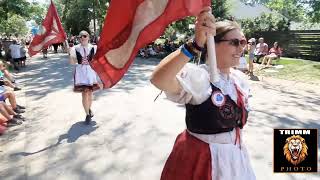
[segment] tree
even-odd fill
[[[86,0],[80,0],[77,2],[78,1],[74,1],[70,3],[71,7],[71,9],[64,9],[67,11],[65,17],[63,17],[64,19],[65,25],[67,29],[68,30],[69,30],[71,34],[78,34],[81,30],[85,30],[89,32],[90,32],[89,29],[90,22],[92,18],[92,13],[89,11],[91,6],[91,2],[90,2]]]
[[[316,23],[320,23],[320,1],[318,0],[240,0],[242,1],[251,4],[260,3],[258,4],[263,4],[270,8],[280,13],[285,16],[291,21],[299,22],[304,21],[308,21]]]
[[[94,0],[90,1],[86,0],[58,0],[60,4],[63,4],[62,11],[62,21],[67,31],[72,34],[77,34],[82,30],[86,30],[90,33],[90,28],[89,28],[91,20],[97,20],[98,27],[102,27],[106,13],[110,0]]]
[[[311,22],[318,23],[320,23],[320,1],[318,0],[305,0],[305,4],[311,5],[309,6],[311,7],[308,11],[307,9],[307,14],[310,16]]]
[[[34,20],[38,25],[41,24],[46,14],[47,8],[45,5],[37,3],[38,2],[35,2],[31,3],[28,9],[29,14],[28,15],[28,20]]]
[[[8,20],[9,16],[9,14],[13,15],[14,14],[20,15],[22,17],[26,17],[28,16],[28,12],[27,9],[30,3],[29,3],[25,0],[2,0],[0,3],[0,19],[3,20]]]
[[[230,15],[228,11],[229,9],[229,5],[227,0],[211,0],[212,13],[216,18],[221,19],[226,19],[230,18]]]
[[[30,3],[25,0],[2,0],[0,3],[0,33],[4,33],[7,35],[12,34],[23,35],[27,33],[26,21],[36,17],[34,16],[40,16],[43,10],[38,3]]]
[[[8,19],[5,23],[1,23],[0,26],[0,32],[2,32],[6,34],[7,35],[12,34],[17,36],[21,35],[25,35],[28,31],[28,27],[27,29],[26,24],[25,18],[21,17],[20,15],[14,14],[8,14]]]
[[[264,14],[259,17],[252,19],[254,20],[250,19],[241,20],[241,25],[242,29],[246,36],[247,37],[253,37],[257,32],[266,31],[288,31],[290,26],[290,22],[288,19],[272,14]]]

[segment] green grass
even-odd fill
[[[282,57],[280,60],[276,60],[272,63],[275,65],[283,65],[283,68],[279,69],[275,68],[275,66],[272,68],[268,68],[261,70],[257,70],[256,69],[255,74],[261,76],[272,77],[282,79],[290,80],[314,84],[319,84],[320,86],[320,62],[318,62],[306,60]],[[275,72],[267,72],[271,70],[277,71]],[[259,66],[258,63],[257,66]]]

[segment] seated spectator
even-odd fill
[[[166,39],[166,40],[164,44],[164,48],[167,53],[170,53],[174,51],[173,44],[172,42],[168,42],[170,41]]]
[[[268,46],[265,42],[264,44],[264,38],[260,37],[262,38],[259,38],[259,42],[256,46],[254,53],[254,54],[256,58],[256,62],[259,62],[259,59],[267,55],[268,53]]]
[[[0,63],[0,86],[4,86],[2,85],[8,86],[14,89],[14,91],[22,90],[20,89],[22,88],[20,88],[13,83],[15,82],[14,79],[13,80],[12,75],[7,71],[3,62],[1,60]],[[8,79],[10,80],[5,79],[5,77],[9,77]]]
[[[10,127],[11,126],[19,125],[23,123],[21,122],[25,120],[25,119],[22,115],[18,114],[12,110],[13,109],[4,103],[5,102],[0,102],[0,111],[1,115],[3,115],[7,120],[6,124]]]
[[[139,55],[144,58],[147,58],[148,56],[148,54],[145,48],[141,48],[139,51]]]
[[[273,46],[269,51],[269,54],[264,57],[262,62],[261,65],[264,65],[267,61],[266,67],[271,67],[271,64],[273,59],[277,59],[280,58],[280,57],[282,53],[282,51],[278,43],[279,42],[275,42]]]
[[[5,79],[6,78],[13,83],[15,83],[15,80],[12,74],[8,71],[4,62],[2,61],[0,61],[0,70],[4,75]]]
[[[152,56],[154,56],[158,54],[156,53],[151,45],[150,44],[147,50],[148,54]]]
[[[4,87],[0,86],[1,87],[0,90],[1,91],[0,94],[0,101],[6,102],[4,101],[7,99],[9,99],[10,104],[14,112],[19,113],[23,113],[26,111],[22,110],[26,108],[22,106],[21,106],[16,103],[17,102],[16,99],[14,92],[9,90],[5,90]]]

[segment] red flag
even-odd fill
[[[189,16],[197,15],[203,7],[210,6],[211,2],[210,0],[129,0],[113,0],[110,5],[101,34],[101,35],[98,45],[98,49],[94,59],[91,61],[91,65],[98,74],[104,84],[104,88],[109,88],[116,84],[124,75],[133,61],[139,49],[158,38],[164,31],[167,26],[174,21]]]
[[[54,4],[51,0],[51,3],[48,9],[47,15],[42,23],[42,27],[40,31],[33,39],[28,49],[28,54],[29,52],[30,57],[36,54],[44,48],[46,48],[51,44],[64,42],[66,39],[66,33],[65,33],[56,9]]]

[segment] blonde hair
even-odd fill
[[[237,29],[241,31],[240,25],[237,22],[233,21],[226,20],[224,21],[219,21],[215,23],[216,29],[216,31],[215,42],[219,42],[219,40],[220,40],[229,32],[233,30]]]

